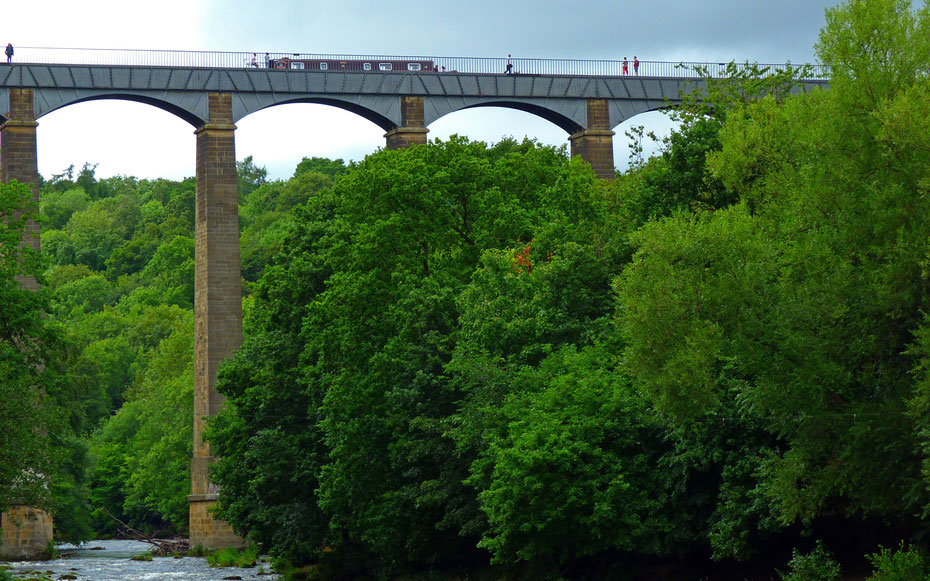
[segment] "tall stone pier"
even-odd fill
[[[613,137],[615,133],[610,128],[609,105],[608,100],[592,99],[586,102],[587,114],[587,128],[580,131],[570,136],[571,156],[579,156],[590,164],[598,177],[604,179],[614,179],[615,171],[613,156]]]
[[[210,509],[216,504],[219,491],[209,478],[209,466],[213,459],[209,445],[202,439],[206,418],[214,416],[223,405],[224,399],[214,388],[219,363],[241,345],[243,338],[242,324],[238,200],[234,135],[231,95],[227,93],[210,93],[209,98],[209,121],[196,130],[196,226],[195,313],[194,445],[191,466],[190,525],[190,543],[208,548],[239,546],[244,544],[227,523],[214,518]]]
[[[4,113],[6,120],[0,127],[0,181],[7,183],[14,179],[32,188],[34,204],[38,205],[38,183],[36,129],[38,125],[34,112],[34,94],[32,89],[10,89],[10,111]],[[43,510],[23,505],[12,505],[7,512],[0,514],[0,527],[2,531],[0,538],[0,559],[25,559],[42,555],[53,538],[53,517]],[[38,251],[40,247],[38,222],[30,222],[24,243]],[[20,280],[24,287],[37,291],[39,287],[33,277]]]
[[[6,115],[6,120],[0,127],[0,179],[4,184],[14,179],[31,187],[33,197],[33,202],[37,208],[39,204],[36,129],[38,125],[34,113],[34,94],[32,89],[10,89],[10,110]],[[29,221],[27,227],[29,231],[23,242],[39,252],[40,246],[40,225],[34,221]],[[20,281],[24,287],[37,291],[39,286],[31,276]]]

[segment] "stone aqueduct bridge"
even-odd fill
[[[384,129],[387,149],[426,143],[429,123],[451,112],[473,107],[494,106],[523,110],[548,120],[567,131],[572,153],[589,162],[599,177],[613,177],[612,128],[634,115],[668,106],[691,86],[703,88],[692,69],[671,63],[641,63],[638,75],[623,74],[621,62],[514,60],[516,74],[504,75],[505,59],[426,58],[435,70],[396,70],[405,57],[387,57],[287,55],[294,61],[313,58],[333,63],[327,70],[295,69],[274,67],[284,55],[277,53],[253,68],[250,53],[160,53],[148,51],[82,51],[74,49],[17,49],[17,59],[26,62],[0,65],[0,181],[16,180],[35,186],[38,181],[36,135],[37,120],[48,113],[79,102],[102,99],[123,99],[149,104],[179,116],[193,126],[196,139],[195,395],[195,436],[190,503],[190,542],[215,548],[240,543],[230,529],[207,512],[219,494],[208,478],[211,451],[201,438],[204,418],[216,414],[224,399],[213,389],[218,363],[242,343],[242,324],[235,140],[235,123],[249,114],[276,105],[288,103],[322,103],[357,113]],[[51,518],[42,514],[26,528],[3,525],[18,536],[3,539],[10,554],[10,545],[44,547],[51,530]],[[339,62],[393,62],[395,70],[340,70]],[[38,238],[29,242],[38,249]]]
[[[384,129],[387,149],[426,142],[429,124],[447,114],[467,108],[494,106],[523,110],[550,121],[568,133],[572,153],[589,161],[600,177],[609,178],[613,176],[612,128],[637,114],[662,108],[678,101],[679,95],[695,79],[678,77],[532,74],[502,74],[451,72],[282,70],[267,68],[230,68],[24,64],[0,68],[0,115],[17,122],[16,113],[28,113],[19,100],[30,100],[35,119],[73,103],[102,99],[120,99],[146,103],[177,115],[197,129],[209,124],[234,124],[249,114],[276,105],[290,103],[322,103],[354,112]]]

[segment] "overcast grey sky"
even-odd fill
[[[19,47],[65,47],[497,57],[621,59],[635,55],[644,61],[753,61],[762,63],[811,62],[826,8],[839,3],[832,0],[714,0],[699,2],[695,0],[591,0],[584,2],[541,0],[392,1],[342,0],[334,2],[278,1],[162,0],[156,3],[119,0],[24,0],[3,5],[3,41]],[[116,101],[97,101],[70,106],[38,119],[39,171],[47,178],[72,164],[98,163],[98,177],[118,174],[179,179],[194,174],[194,138],[192,126],[169,114],[144,104]],[[270,108],[240,120],[236,134],[237,158],[250,155],[275,178],[288,178],[302,156],[321,156],[356,160],[384,145],[383,130],[356,115],[325,105],[295,104]],[[525,112],[481,107],[448,115],[429,126],[431,139],[456,133],[493,143],[504,136],[533,137],[550,144],[567,145],[566,132]],[[615,160],[621,168],[627,160],[625,127],[642,124],[661,133],[669,126],[659,113],[640,115],[615,128]]]

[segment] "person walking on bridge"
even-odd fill
[[[513,73],[513,66],[511,62],[511,54],[508,54],[508,55],[505,68],[505,74],[509,75]]]
[[[629,71],[628,66],[628,61],[626,57],[624,57],[622,63],[622,74],[624,75],[628,75]]]
[[[14,54],[14,49],[11,43],[8,43],[5,49],[5,53],[7,57],[7,62],[10,63]]]
[[[634,55],[633,64],[634,75],[638,76],[639,65],[640,63],[637,57],[637,56]]]

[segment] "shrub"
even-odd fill
[[[251,545],[243,549],[227,548],[220,549],[207,555],[207,560],[210,566],[215,567],[235,567],[246,568],[255,566],[258,556],[258,550],[256,545]]]
[[[926,564],[922,555],[912,546],[906,549],[902,540],[897,550],[881,547],[879,552],[866,556],[874,568],[873,574],[869,579],[881,581],[912,581],[928,578],[926,574]]]
[[[834,560],[829,552],[823,546],[819,540],[814,550],[804,556],[795,549],[792,558],[789,562],[790,573],[780,573],[782,581],[833,581],[839,578],[841,570],[840,565]]]

